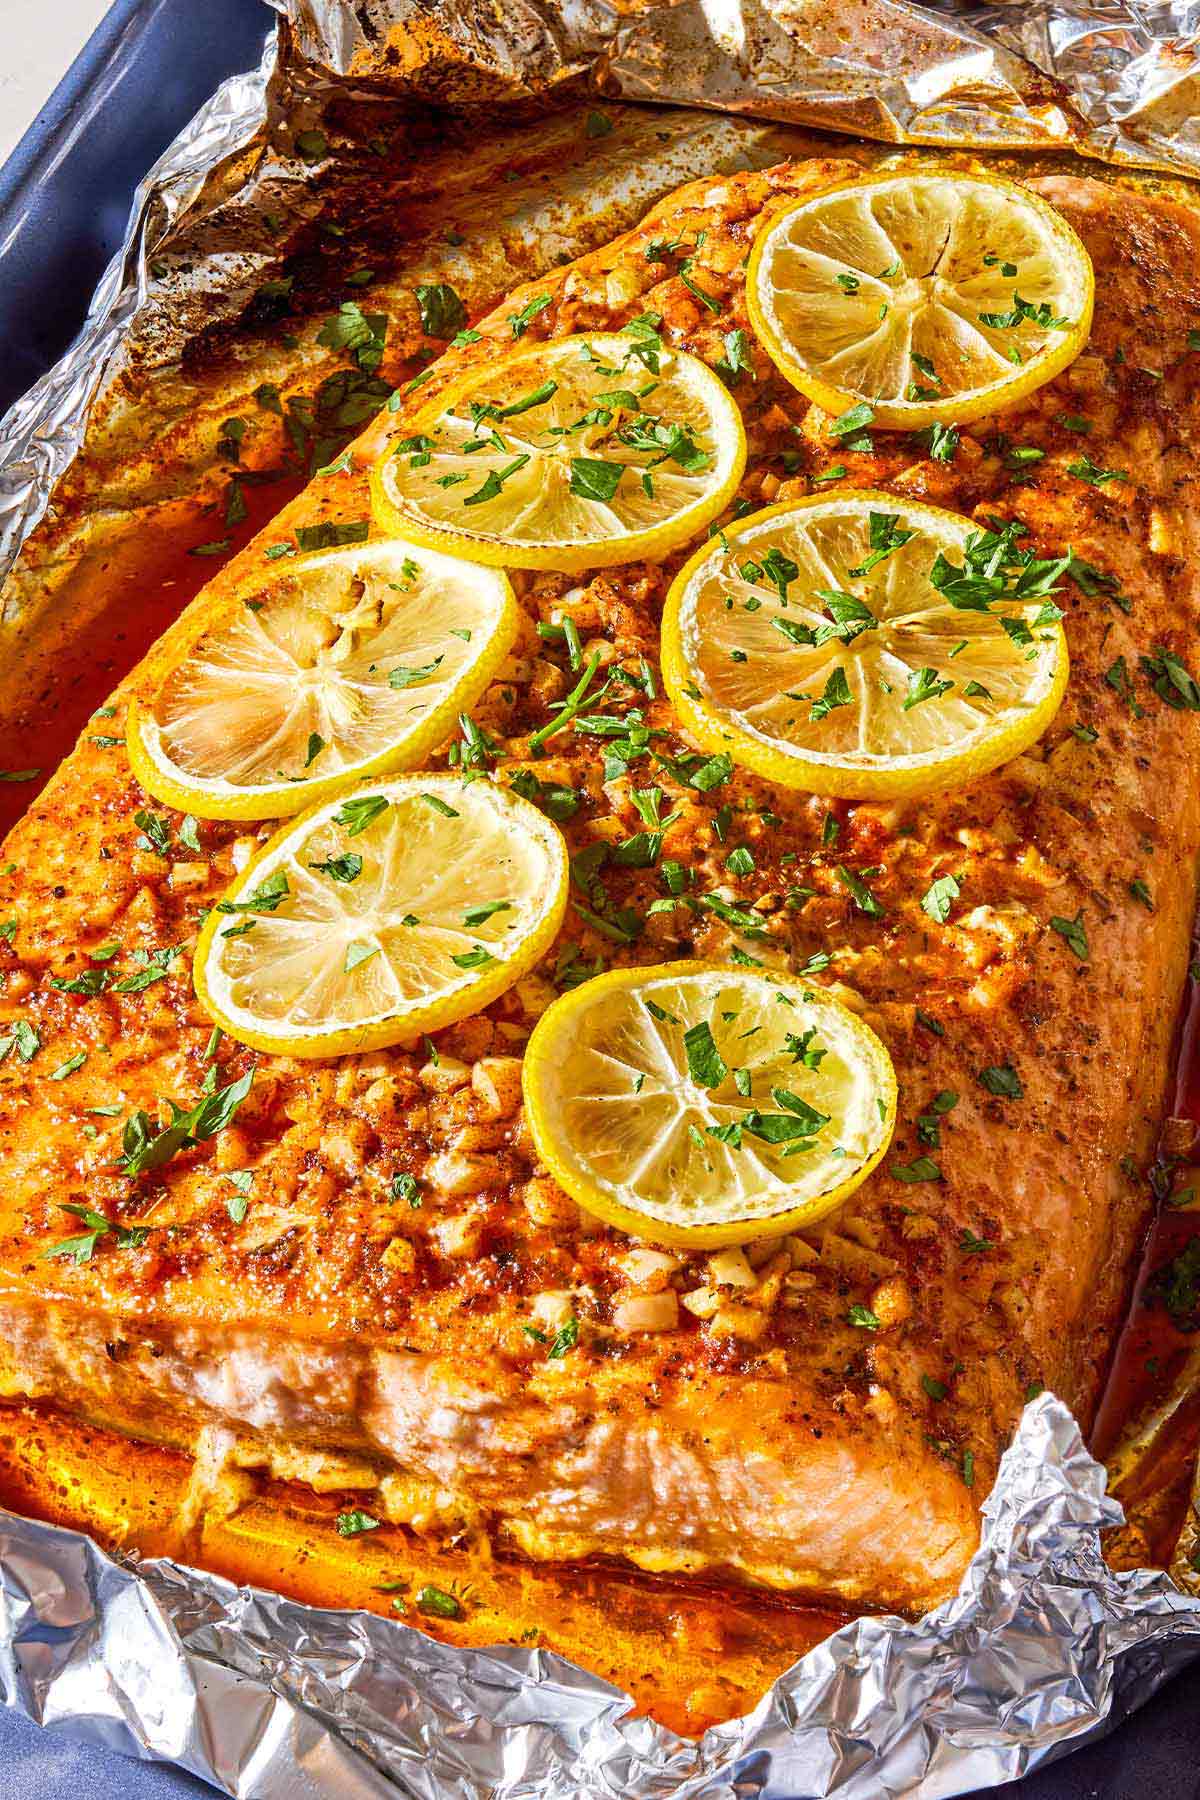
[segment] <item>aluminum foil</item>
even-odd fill
[[[1111,1573],[1100,1554],[1099,1531],[1121,1519],[1067,1409],[1048,1394],[1029,1405],[985,1508],[983,1540],[956,1597],[916,1625],[893,1617],[863,1619],[840,1630],[783,1675],[748,1718],[711,1729],[695,1743],[629,1712],[627,1696],[556,1655],[531,1649],[458,1650],[371,1614],[319,1610],[166,1562],[135,1564],[108,1556],[80,1534],[0,1516],[0,1696],[32,1717],[136,1757],[171,1760],[244,1800],[361,1800],[398,1793],[426,1800],[714,1800],[937,1800],[1014,1779],[1111,1727],[1200,1649],[1200,1601],[1185,1598],[1162,1572]]]
[[[310,1608],[174,1564],[109,1557],[81,1535],[0,1515],[0,1695],[33,1717],[136,1756],[174,1760],[232,1795],[348,1800],[397,1792],[439,1800],[590,1800],[602,1796],[718,1800],[949,1796],[1012,1779],[1111,1726],[1200,1649],[1200,1606],[1160,1571],[1110,1572],[1098,1536],[1121,1518],[1065,1409],[1046,1395],[1028,1408],[986,1507],[984,1540],[957,1597],[922,1622],[866,1618],[836,1633],[778,1681],[751,1716],[687,1741],[629,1712],[628,1697],[555,1655],[533,1649],[455,1650],[393,1620]],[[1040,151],[1063,146],[1116,164],[1200,174],[1200,0],[1024,0],[981,6],[878,0],[688,0],[631,11],[591,0],[272,0],[283,18],[258,71],[226,83],[148,175],[136,198],[125,246],[104,277],[77,345],[0,423],[0,553],[7,568],[53,503],[54,488],[86,442],[91,411],[121,370],[176,360],[193,316],[230,310],[275,268],[279,251],[255,229],[264,194],[290,225],[319,216],[328,167],[312,168],[296,145],[343,98],[479,108],[483,130],[499,102],[550,103],[597,95],[704,109],[886,141]],[[187,279],[155,273],[173,255]]]
[[[145,305],[152,283],[150,261],[203,206],[204,187],[215,166],[244,148],[263,126],[268,80],[276,64],[275,38],[269,40],[259,69],[227,80],[153,166],[136,191],[124,244],[101,278],[76,344],[0,419],[0,574],[12,566],[24,541],[45,512],[57,482],[82,447],[92,401]]]
[[[1005,0],[986,6],[959,0],[841,0],[685,0],[636,8],[594,0],[510,0],[493,14],[462,0],[270,0],[293,19],[304,54],[341,76],[433,93],[485,84],[531,92],[584,75],[604,91],[630,99],[701,105],[894,142],[1043,148],[1059,144],[1105,160],[1193,173],[1200,171],[1200,7],[1195,0]]]

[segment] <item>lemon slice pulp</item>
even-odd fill
[[[1067,561],[1035,564],[1015,525],[997,534],[956,514],[880,492],[848,490],[765,509],[731,526],[684,565],[667,596],[662,629],[663,679],[676,710],[697,739],[783,786],[852,798],[889,798],[939,791],[978,776],[1019,754],[1043,733],[1061,702],[1068,675],[1067,645],[1051,595]]]
[[[151,702],[130,712],[129,751],[139,782],[160,801],[206,818],[251,818],[290,815],[361,777],[416,764],[452,727],[456,716],[479,696],[514,642],[519,612],[507,577],[431,550],[390,541],[272,564],[268,573],[214,611],[183,658],[163,673]]]
[[[631,1233],[668,1243],[706,1245],[732,1244],[810,1224],[846,1199],[879,1161],[894,1131],[896,1084],[890,1056],[879,1038],[847,1006],[798,977],[690,962],[612,971],[560,997],[538,1021],[527,1048],[522,1074],[527,1114],[538,1152],[560,1185],[587,1210]]]
[[[707,524],[728,501],[744,468],[746,449],[740,414],[720,380],[696,357],[664,347],[655,332],[592,335],[536,345],[473,371],[414,419],[372,472],[375,515],[385,530],[489,564],[574,571],[666,553]]]
[[[756,242],[748,270],[747,301],[756,332],[783,375],[811,400],[837,414],[865,401],[880,426],[916,428],[942,421],[964,422],[1017,402],[1079,355],[1090,329],[1094,284],[1091,261],[1079,237],[1056,210],[1029,189],[1001,179],[960,174],[908,174],[853,182],[804,200],[770,220]]]
[[[567,858],[564,838],[536,807],[488,781],[419,773],[365,785],[325,803],[283,828],[239,877],[202,927],[193,964],[197,994],[215,1022],[239,1041],[272,1053],[329,1057],[406,1041],[479,1011],[520,978],[542,955],[559,928],[566,900]]]

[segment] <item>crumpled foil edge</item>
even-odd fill
[[[895,1617],[862,1618],[838,1631],[781,1677],[749,1717],[712,1728],[696,1743],[632,1713],[626,1695],[556,1655],[533,1648],[458,1649],[374,1614],[314,1608],[167,1561],[138,1562],[107,1554],[82,1534],[0,1515],[0,1698],[39,1722],[135,1757],[173,1761],[241,1800],[298,1800],[302,1794],[356,1800],[398,1792],[425,1800],[795,1800],[939,1800],[1015,1779],[1111,1728],[1200,1650],[1200,1607],[1159,1571],[1111,1572],[1102,1559],[1099,1532],[1122,1518],[1066,1407],[1046,1393],[1028,1406],[983,1511],[983,1538],[957,1596],[915,1624]]]
[[[217,162],[249,144],[265,118],[268,85],[276,65],[278,32],[271,31],[257,69],[227,79],[146,174],[135,192],[123,245],[112,258],[97,287],[80,333],[65,355],[0,418],[0,575],[8,571],[25,541],[47,511],[55,485],[82,447],[92,402],[146,299],[150,260],[186,216],[194,219],[202,189]]]

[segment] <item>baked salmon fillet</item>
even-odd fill
[[[1082,235],[1098,272],[1094,328],[1083,355],[1019,406],[935,443],[892,432],[849,450],[762,353],[745,317],[744,262],[764,210],[861,171],[832,158],[689,185],[613,246],[519,292],[478,326],[481,340],[448,353],[418,397],[512,341],[511,316],[527,309],[530,343],[661,314],[663,340],[717,366],[740,329],[751,365],[733,387],[750,445],[739,510],[850,485],[925,499],[980,520],[1019,520],[1038,556],[1074,555],[1059,596],[1072,659],[1067,700],[1041,743],[988,777],[931,800],[867,805],[792,793],[737,770],[707,788],[656,677],[658,618],[678,557],[584,576],[516,575],[522,636],[474,713],[501,783],[524,770],[571,793],[561,824],[575,859],[637,832],[636,770],[606,781],[596,738],[562,731],[536,763],[528,742],[574,682],[562,642],[536,625],[573,619],[584,648],[629,673],[613,709],[638,709],[655,736],[644,757],[674,816],[662,850],[724,907],[651,911],[660,873],[607,862],[604,901],[640,921],[619,945],[575,909],[546,960],[498,1001],[424,1045],[318,1063],[271,1057],[213,1037],[189,974],[199,921],[271,828],[190,822],[151,801],[132,778],[122,739],[129,699],[152,689],[147,666],[134,670],[6,842],[0,898],[0,1381],[5,1396],[41,1398],[142,1439],[329,1488],[362,1490],[377,1515],[431,1533],[477,1532],[530,1558],[618,1557],[649,1571],[710,1572],[867,1605],[919,1610],[951,1592],[978,1540],[978,1510],[1026,1397],[1052,1387],[1088,1424],[1129,1289],[1187,966],[1200,839],[1198,647],[1200,226],[1176,204],[1067,174],[1030,182]],[[644,1245],[585,1216],[539,1165],[521,1105],[522,1046],[555,994],[603,967],[739,953],[848,994],[891,1051],[901,1089],[892,1151],[846,1204],[810,1230],[716,1255]],[[210,585],[231,587],[296,529],[369,517],[364,474],[321,476]],[[122,1147],[207,1094],[219,1129],[135,1176],[121,1170]],[[946,918],[921,902],[945,876],[958,884]],[[730,872],[730,844],[752,849],[752,872]],[[419,1205],[397,1200],[397,1174],[414,1176]],[[361,440],[373,456],[402,413]],[[659,245],[695,245],[685,272]]]

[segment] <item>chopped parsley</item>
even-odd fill
[[[359,854],[350,852],[321,861],[308,863],[310,868],[326,875],[332,880],[347,885],[358,879],[362,872],[363,860]]]
[[[453,955],[451,959],[457,967],[468,971],[492,966],[498,960],[483,944],[474,944],[470,950]]]
[[[863,1305],[856,1303],[850,1306],[846,1315],[848,1323],[857,1328],[874,1331],[881,1329],[881,1322],[877,1315],[869,1308]]]
[[[122,1139],[122,1155],[117,1165],[123,1173],[133,1176],[161,1167],[181,1152],[213,1137],[232,1121],[251,1088],[254,1072],[252,1068],[245,1075],[201,1098],[189,1112],[168,1101],[173,1116],[169,1125],[158,1130],[144,1110],[136,1110],[125,1123]]]
[[[959,426],[935,423],[912,434],[913,441],[927,452],[933,461],[946,465],[953,463],[959,444]]]
[[[1139,656],[1139,669],[1150,681],[1156,696],[1165,704],[1175,710],[1200,711],[1200,686],[1180,659],[1171,652],[1158,645],[1153,655]]]
[[[40,1036],[36,1029],[25,1020],[18,1020],[0,1039],[0,1063],[6,1060],[15,1052],[20,1061],[28,1063],[33,1060],[41,1046]]]
[[[1177,1329],[1189,1333],[1200,1329],[1200,1235],[1191,1238],[1180,1253],[1154,1271],[1148,1289],[1151,1298],[1165,1307]]]
[[[573,1316],[557,1332],[547,1352],[547,1360],[560,1360],[579,1343],[579,1320]]]
[[[860,875],[850,870],[845,865],[839,864],[834,867],[834,875],[849,892],[857,910],[870,917],[879,918],[884,916],[885,909],[872,892]]]
[[[381,1521],[361,1509],[355,1509],[337,1513],[336,1528],[339,1535],[345,1538],[352,1538],[379,1528]]]
[[[928,1156],[919,1156],[907,1165],[891,1165],[890,1172],[893,1178],[907,1184],[942,1181],[943,1177],[939,1166]]]
[[[1083,920],[1083,912],[1082,907],[1073,919],[1053,915],[1049,922],[1051,928],[1062,936],[1073,953],[1079,960],[1085,962],[1089,960],[1089,944]]]
[[[334,816],[335,822],[344,828],[347,836],[352,837],[360,834],[381,814],[388,809],[390,802],[385,796],[377,795],[353,796],[345,801]]]
[[[371,943],[352,940],[346,947],[343,969],[344,973],[349,974],[362,964],[380,954],[380,945]]]
[[[1018,1075],[1010,1063],[996,1066],[988,1066],[979,1071],[977,1078],[983,1087],[993,1096],[1018,1100],[1024,1096],[1024,1090]]]
[[[144,810],[140,810],[134,814],[134,822],[140,827],[142,835],[137,840],[139,848],[151,851],[164,858],[168,855],[171,838],[171,829],[168,820],[160,815]]]
[[[718,1049],[707,1021],[701,1021],[684,1031],[683,1040],[689,1075],[696,1084],[710,1090],[719,1086],[730,1072]]]
[[[962,565],[955,565],[940,551],[928,575],[932,586],[956,609],[987,612],[997,603],[1022,603],[1057,592],[1059,578],[1069,570],[1070,554],[1054,559],[1037,559],[1032,550],[1019,548],[1019,540],[1027,534],[1027,527],[1018,520],[992,522],[999,528],[970,533],[964,546]]]
[[[121,1248],[137,1248],[144,1242],[148,1233],[145,1227],[120,1227],[84,1204],[61,1203],[61,1209],[77,1218],[88,1227],[86,1232],[60,1241],[49,1246],[42,1254],[44,1259],[65,1258],[80,1266],[91,1259],[101,1238],[111,1234]]]
[[[859,402],[834,419],[829,426],[830,435],[841,440],[847,450],[870,454],[874,448],[867,429],[874,421],[874,410],[867,402]]]
[[[445,1619],[460,1619],[463,1615],[462,1604],[456,1596],[432,1584],[426,1584],[420,1588],[413,1599],[417,1610],[427,1615]]]
[[[909,673],[906,696],[902,704],[902,710],[907,711],[922,703],[941,698],[955,686],[954,681],[939,678],[938,671],[930,667],[923,667]]]
[[[958,1105],[959,1096],[955,1091],[943,1089],[934,1095],[929,1104],[928,1111],[919,1115],[916,1122],[916,1133],[919,1143],[925,1148],[936,1149],[941,1147],[941,1119]]]
[[[739,328],[725,334],[723,338],[724,356],[713,366],[729,386],[736,385],[742,374],[747,373],[753,376],[753,363],[750,355],[749,338],[745,330]]]
[[[365,313],[355,300],[342,302],[337,314],[327,320],[315,338],[321,346],[347,350],[361,370],[372,374],[379,368],[384,352],[388,322],[387,313]]]
[[[961,894],[961,886],[957,877],[951,874],[939,877],[932,882],[921,900],[921,909],[937,923],[944,923],[948,920],[952,903]]]
[[[518,338],[523,336],[534,319],[553,302],[549,294],[544,293],[534,296],[520,311],[508,317],[513,337]]]
[[[454,288],[446,283],[433,284],[418,284],[414,290],[423,332],[428,336],[438,339],[448,339],[467,324],[467,309]]]
[[[845,669],[839,666],[832,670],[826,681],[822,694],[812,702],[810,716],[815,721],[819,721],[825,717],[834,709],[852,704],[852,698]]]
[[[626,468],[624,464],[588,457],[571,458],[569,491],[578,497],[607,503],[613,498]]]
[[[543,782],[531,770],[518,770],[511,777],[510,785],[517,794],[534,804],[552,820],[562,823],[574,816],[581,802],[581,796],[575,789],[559,784]]]
[[[279,870],[268,877],[242,901],[221,900],[214,909],[220,914],[273,913],[291,892],[286,874],[283,870]]]
[[[1047,300],[1036,304],[1023,298],[1014,290],[1012,307],[1005,313],[982,313],[978,315],[980,322],[992,329],[1010,329],[1028,322],[1042,329],[1053,330],[1065,330],[1070,328],[1072,321],[1064,317],[1054,315]]]
[[[488,470],[479,488],[463,497],[463,506],[475,506],[489,501],[501,494],[504,482],[524,467],[530,460],[529,453],[521,453],[510,460],[503,468]],[[449,485],[451,480],[466,479],[466,477],[441,478],[442,485]]]
[[[407,1172],[397,1172],[392,1176],[391,1193],[394,1199],[404,1200],[412,1210],[421,1207],[421,1197],[420,1184],[412,1174]]]
[[[898,528],[899,514],[870,511],[869,516],[869,553],[860,564],[847,570],[847,575],[853,579],[860,578],[916,535],[914,531]]]
[[[412,666],[398,665],[388,672],[388,684],[393,689],[402,690],[429,680],[436,674],[444,659],[444,654],[436,657],[431,663],[420,666]]]
[[[1093,486],[1101,488],[1115,481],[1126,482],[1130,479],[1127,472],[1115,469],[1105,469],[1096,464],[1084,453],[1079,459],[1067,465],[1067,473]]]
[[[370,530],[369,521],[363,520],[340,522],[329,520],[323,521],[315,525],[297,527],[296,538],[300,551],[307,552],[366,541]]]

